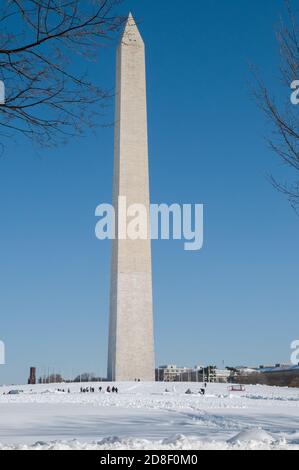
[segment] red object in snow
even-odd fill
[[[245,386],[241,385],[232,385],[234,386],[230,386],[229,389],[230,392],[245,392],[246,390]]]

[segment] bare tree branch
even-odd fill
[[[281,65],[280,69],[282,85],[287,89],[285,104],[277,102],[272,96],[268,88],[260,78],[256,77],[258,86],[255,92],[255,96],[261,109],[271,124],[273,132],[271,137],[267,139],[270,147],[277,156],[287,165],[297,172],[299,171],[299,107],[292,104],[290,100],[292,82],[299,79],[299,11],[294,9],[290,1],[285,0],[286,12],[286,20],[282,21],[277,36],[281,57]],[[280,183],[273,177],[271,177],[271,182],[275,188],[287,196],[292,206],[299,211],[299,178],[296,172],[297,180],[293,183]]]
[[[51,146],[65,141],[67,137],[81,134],[84,126],[93,127],[97,118],[97,111],[111,97],[111,93],[92,81],[87,72],[77,72],[84,69],[83,62],[90,67],[102,46],[111,43],[124,21],[123,17],[117,14],[117,6],[123,0],[9,0],[0,6],[0,78],[6,85],[6,99],[4,104],[0,105],[0,134],[3,138],[20,133],[42,145]]]

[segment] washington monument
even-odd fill
[[[113,203],[116,214],[116,238],[113,243],[110,303],[109,349],[108,356],[108,379],[112,381],[153,381],[155,377],[153,326],[151,247],[150,234],[149,211],[150,199],[149,190],[146,88],[145,51],[144,43],[133,18],[130,13],[117,52],[116,110],[115,127],[115,147],[113,193]],[[148,219],[148,231],[146,239],[120,239],[119,197],[126,198],[127,206],[141,204],[147,209]]]

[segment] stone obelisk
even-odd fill
[[[117,55],[116,108],[113,201],[116,216],[116,238],[113,242],[110,305],[109,348],[108,357],[108,379],[112,381],[151,381],[155,380],[153,323],[151,248],[149,216],[150,199],[149,192],[148,149],[146,89],[145,54],[144,43],[131,13],[127,20],[123,35],[118,48]],[[126,205],[141,204],[147,209],[148,234],[142,239],[124,239],[120,237],[119,197],[126,198]]]

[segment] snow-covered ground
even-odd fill
[[[80,384],[70,385],[71,394],[57,392],[57,388],[68,389],[68,385],[47,385],[12,387],[0,387],[0,449],[67,449],[121,450],[128,449],[171,449],[175,450],[186,449],[299,449],[299,389],[293,389],[258,386],[247,386],[245,392],[229,392],[227,385],[209,383],[205,397],[198,394],[200,384],[127,383],[119,384],[119,394],[100,393],[98,389],[101,384],[94,384],[96,393],[80,394]],[[24,392],[19,395],[7,395],[8,390],[20,389]],[[186,395],[185,391],[189,388],[193,391],[194,395]],[[105,388],[109,384],[102,384]]]

